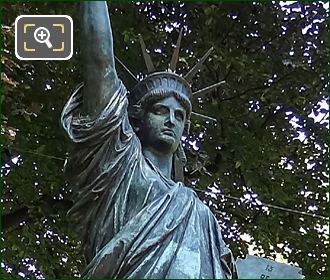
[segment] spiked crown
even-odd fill
[[[135,82],[137,84],[130,89],[129,102],[131,106],[140,105],[146,102],[149,96],[153,96],[157,95],[162,96],[167,93],[174,94],[182,100],[185,104],[189,114],[190,115],[207,119],[215,121],[215,119],[196,113],[191,112],[191,101],[192,97],[201,97],[223,84],[226,82],[222,81],[194,92],[191,89],[191,82],[193,77],[201,68],[204,62],[213,50],[212,46],[189,72],[183,77],[175,73],[178,58],[182,35],[182,29],[181,29],[170,63],[168,71],[156,72],[150,56],[146,50],[145,44],[141,35],[139,35],[140,43],[143,55],[149,75],[141,81],[138,81],[132,72],[116,57],[117,61]]]
[[[178,97],[186,104],[186,108],[189,112],[190,116],[191,108],[191,104],[190,100],[192,96],[192,92],[189,83],[185,79],[175,73],[165,72],[156,72],[150,75],[143,80],[135,86],[131,92],[129,97],[130,103],[135,104],[142,104],[146,103],[149,96],[161,96],[167,93],[175,94]]]

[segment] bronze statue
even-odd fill
[[[136,85],[129,93],[117,75],[113,50],[113,41],[107,6],[105,2],[81,2],[81,9],[83,74],[84,84],[79,85],[66,105],[62,114],[62,124],[70,138],[74,143],[74,149],[66,165],[66,170],[77,192],[77,198],[70,212],[79,226],[85,248],[85,255],[88,265],[82,277],[87,278],[229,278],[237,277],[231,252],[224,243],[217,220],[206,205],[199,200],[195,192],[182,184],[183,168],[186,159],[180,142],[182,134],[189,121],[192,111],[190,99],[193,95],[189,83],[208,54],[199,61],[197,65],[184,78],[175,73],[175,69],[179,47],[176,47],[169,71],[156,72],[147,53],[143,52],[151,75]]]

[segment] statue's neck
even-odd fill
[[[169,179],[171,179],[172,164],[172,159],[173,155],[171,154],[161,154],[153,149],[149,147],[144,147],[143,151],[143,155],[149,160],[151,161],[154,166],[155,166],[161,171],[162,175]]]

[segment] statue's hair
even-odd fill
[[[167,97],[174,96],[180,103],[185,109],[187,114],[187,119],[190,119],[190,115],[192,108],[190,100],[184,95],[181,94],[175,91],[167,91],[163,89],[157,89],[148,93],[141,98],[140,101],[141,106],[149,106],[154,103],[158,101]]]

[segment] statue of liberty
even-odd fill
[[[86,260],[88,264],[82,276],[84,278],[218,278],[236,278],[236,271],[232,255],[222,238],[218,222],[207,206],[200,201],[195,192],[183,184],[183,167],[186,160],[180,140],[193,113],[190,99],[193,95],[190,84],[192,78],[208,55],[210,51],[183,77],[175,73],[181,33],[168,70],[159,73],[155,70],[149,55],[144,49],[144,56],[150,74],[133,88],[129,92],[116,74],[111,26],[106,2],[81,2],[81,15],[83,74],[84,83],[78,86],[65,106],[62,115],[62,125],[75,145],[66,166],[66,173],[70,176],[76,195],[75,203],[70,213],[76,222],[83,239]],[[200,94],[220,85],[220,83],[196,92]]]

